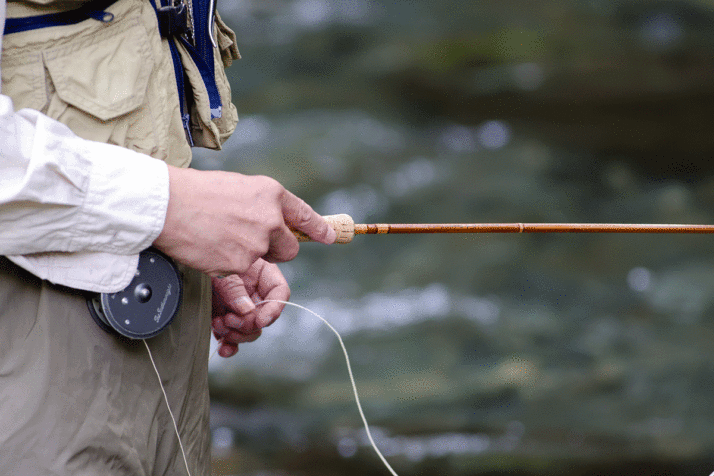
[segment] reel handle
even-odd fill
[[[355,223],[351,216],[344,214],[340,214],[336,215],[332,215],[324,216],[325,220],[333,227],[337,234],[337,238],[335,243],[347,243],[351,242],[355,234]],[[313,240],[303,233],[293,229],[293,234],[295,235],[299,242],[309,242]]]

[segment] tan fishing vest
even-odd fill
[[[156,13],[148,0],[119,0],[106,10],[114,15],[114,20],[107,23],[91,19],[72,25],[38,29],[6,35],[3,40],[2,65],[2,92],[12,98],[16,109],[29,108],[38,110],[67,125],[82,138],[124,146],[178,166],[188,166],[191,155],[182,122],[176,78],[167,40],[161,38],[157,26]],[[221,117],[212,119],[207,93],[199,72],[185,47],[177,42],[190,89],[191,136],[195,146],[219,149],[236,127],[237,115],[224,69],[239,57],[234,34],[216,14],[215,21],[216,42],[219,51],[214,56],[215,79],[223,104]],[[26,3],[10,2],[7,6],[7,18],[58,11],[57,7]],[[65,9],[77,8],[82,2],[63,3]]]
[[[164,476],[185,474],[184,464],[163,397],[143,343],[120,338],[101,330],[89,315],[84,294],[41,281],[0,256],[0,473],[4,476],[74,476],[79,475]],[[182,122],[176,78],[168,43],[158,32],[156,14],[148,0],[119,0],[106,10],[115,16],[108,24],[91,19],[79,23],[10,34],[3,38],[2,67],[2,92],[12,98],[16,109],[34,108],[66,124],[82,138],[120,145],[178,166],[188,166],[192,157]],[[207,363],[210,334],[211,287],[208,277],[183,267],[184,299],[179,314],[165,331],[148,341],[163,379],[194,476],[210,475],[209,399],[207,381]],[[233,33],[216,17],[216,38],[220,53],[216,55],[216,81],[223,100],[222,117],[212,119],[206,95],[190,60],[184,62],[192,96],[190,129],[195,145],[218,149],[234,129],[237,116],[223,68],[238,56]],[[40,3],[8,3],[8,18],[45,14],[74,8],[82,2]],[[185,49],[179,48],[182,58],[189,59]]]

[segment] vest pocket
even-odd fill
[[[165,160],[166,151],[161,148],[166,142],[167,106],[159,101],[166,86],[162,84],[152,84],[151,79],[155,80],[156,62],[147,31],[139,17],[133,15],[118,19],[107,25],[90,23],[91,30],[72,35],[72,26],[67,27],[67,37],[61,46],[44,48],[41,53],[47,78],[47,90],[49,101],[44,112],[50,117],[69,126],[75,134],[85,139],[117,145]]]
[[[112,35],[99,35],[76,42],[66,47],[44,52],[45,65],[49,73],[57,95],[62,101],[103,121],[108,121],[133,111],[143,104],[146,96],[152,61],[145,29],[136,23],[123,31],[117,31]]]
[[[41,54],[27,54],[21,58],[13,57],[3,50],[2,77],[2,93],[11,97],[15,109],[29,108],[41,111],[46,107],[48,100],[45,85],[45,73]]]

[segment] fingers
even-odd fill
[[[291,294],[289,286],[286,280],[277,265],[259,259],[242,277],[242,281],[249,292],[253,302],[276,300],[285,301],[289,300]],[[251,312],[242,316],[243,326],[240,330],[245,333],[250,332],[269,326],[279,317],[285,305],[277,302],[267,302]],[[229,323],[231,318],[227,318]]]
[[[269,302],[256,307],[255,302],[270,300],[287,301],[290,297],[290,290],[287,282],[277,266],[258,259],[245,274],[213,279],[213,314],[212,325],[213,333],[220,342],[219,355],[223,357],[230,357],[237,352],[239,344],[255,341],[262,333],[261,329],[273,323],[281,314],[285,304],[274,302]]]
[[[284,222],[286,226],[281,226],[271,234],[269,252],[262,257],[267,261],[273,263],[289,261],[295,258],[299,250],[299,244],[291,230],[297,230],[303,232],[313,240],[325,244],[331,244],[335,242],[337,236],[335,231],[323,217],[316,212],[304,201],[288,191],[284,190],[282,201]]]
[[[239,344],[252,342],[258,339],[262,334],[262,330],[258,330],[250,333],[243,333],[239,331],[228,329],[225,334],[219,334],[217,330],[220,327],[214,323],[214,335],[221,343],[221,345],[233,345],[237,346]]]
[[[221,357],[230,357],[236,354],[238,350],[238,345],[244,343],[253,342],[261,336],[262,332],[260,329],[248,333],[244,333],[232,326],[233,322],[230,322],[230,318],[232,317],[238,320],[238,316],[229,314],[223,317],[215,317],[212,321],[212,327],[214,336],[219,342],[219,350],[218,352]]]
[[[266,263],[261,269],[256,292],[257,296],[263,301],[269,301],[273,300],[282,301],[289,301],[291,293],[289,286],[276,264]],[[268,302],[258,307],[257,312],[256,324],[261,328],[266,327],[273,323],[280,315],[284,309],[285,304],[278,302]]]
[[[255,309],[255,305],[247,289],[244,281],[237,275],[232,275],[222,278],[212,278],[213,290],[213,305],[214,317],[217,313],[223,314],[229,311],[241,314],[246,314]]]
[[[218,352],[218,355],[222,357],[227,358],[231,357],[237,353],[238,349],[238,345],[233,343],[227,342],[221,342]]]
[[[268,252],[262,257],[266,262],[274,263],[290,261],[296,257],[299,251],[299,243],[294,235],[287,226],[283,225],[277,229],[273,231],[270,235]]]
[[[325,244],[333,244],[337,236],[334,229],[327,223],[323,217],[316,212],[306,203],[301,199],[286,190],[283,196],[283,213],[285,222],[289,228],[303,232],[313,240]]]
[[[255,260],[262,257],[271,262],[281,262],[293,259],[299,251],[299,245],[291,230],[299,230],[314,240],[328,244],[335,241],[335,232],[325,221],[304,202],[288,191],[276,180],[262,176],[248,176],[230,172],[202,171],[169,167],[169,201],[162,231],[152,244],[179,262],[213,276],[235,273],[243,274]]]
[[[232,333],[239,332],[249,334],[258,330],[253,324],[255,313],[253,313],[256,307],[242,278],[236,275],[232,275],[224,278],[212,278],[213,292],[213,311],[212,328],[217,338],[229,338]]]
[[[219,335],[214,329],[214,335],[219,342],[219,347],[218,354],[222,357],[231,357],[237,353],[239,344],[252,342],[258,339],[262,333],[260,330],[251,334],[242,334],[238,332],[229,332],[224,335]]]

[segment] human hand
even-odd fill
[[[232,275],[224,278],[216,277],[212,278],[213,290],[213,302],[212,325],[214,336],[220,341],[218,353],[223,357],[231,357],[237,352],[239,344],[254,341],[261,335],[262,328],[268,326],[278,318],[284,307],[282,303],[272,302],[256,307],[255,302],[272,299],[286,301],[290,298],[290,291],[287,282],[276,265],[259,259],[243,275]]]
[[[308,205],[271,178],[260,176],[247,176],[237,173],[217,171],[202,171],[178,168],[169,166],[170,197],[163,230],[153,245],[176,260],[213,277],[247,273],[253,264],[260,258],[271,263],[292,260],[298,253],[299,245],[291,229],[302,231],[316,241],[326,244],[334,243],[336,234],[326,221]]]

